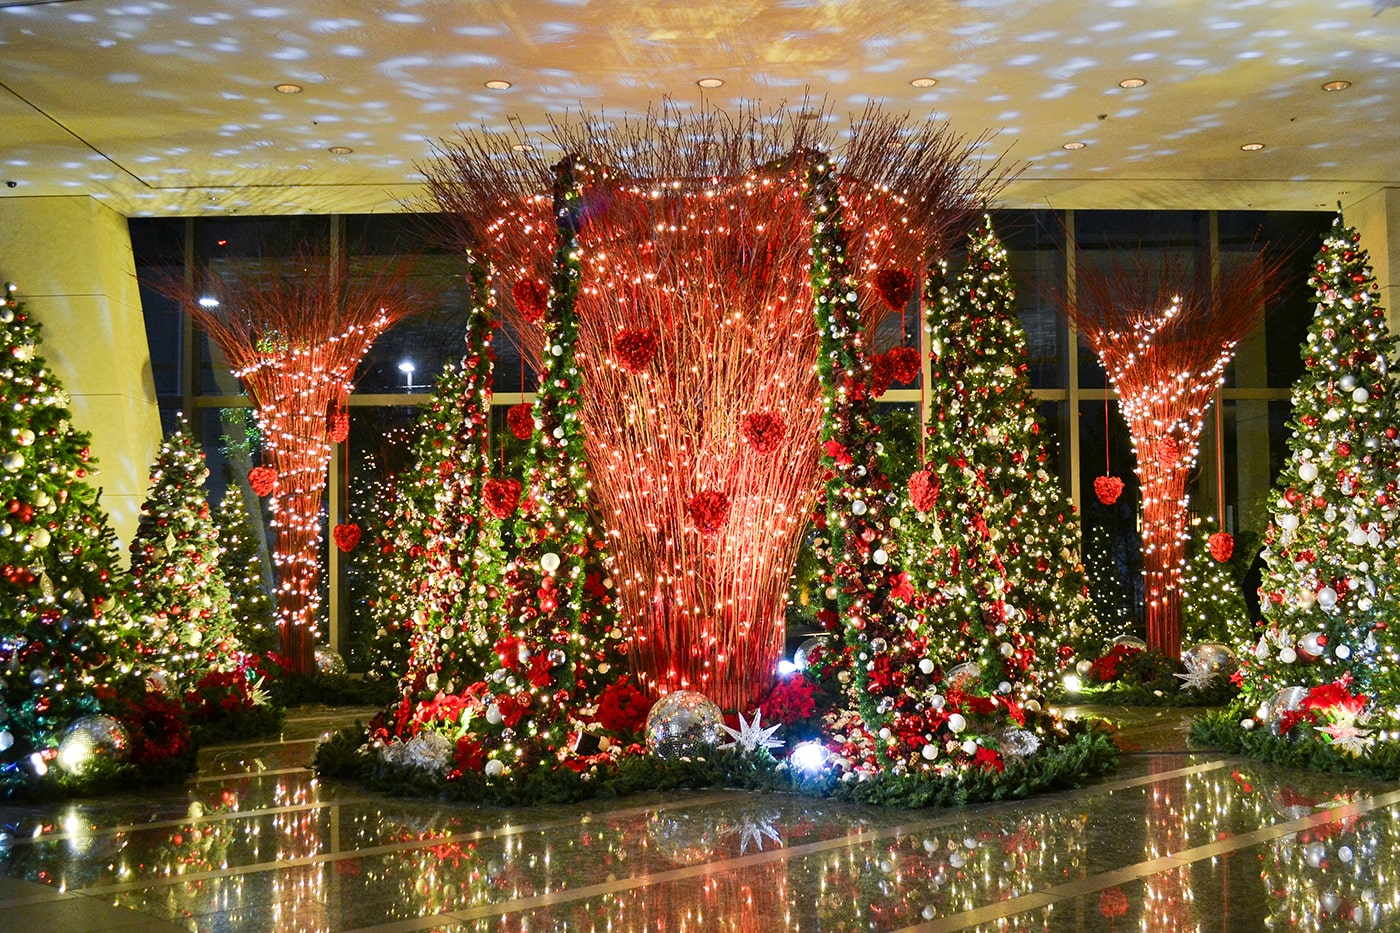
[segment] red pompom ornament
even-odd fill
[[[730,508],[730,500],[725,492],[717,490],[705,490],[695,494],[687,503],[687,512],[700,532],[705,535],[714,535],[722,528]]]
[[[350,427],[348,412],[340,411],[332,415],[328,427],[328,437],[334,443],[342,443],[348,439]]]
[[[503,520],[511,516],[517,510],[523,485],[519,480],[508,478],[491,478],[484,483],[482,496],[485,505],[494,517]]]
[[[268,496],[276,489],[278,481],[278,474],[275,469],[265,466],[258,466],[249,470],[247,477],[250,487],[255,494],[260,497]]]
[[[902,268],[887,268],[878,272],[874,280],[875,290],[882,300],[892,309],[898,311],[906,308],[914,291],[915,278],[910,270]]]
[[[740,431],[744,439],[757,453],[764,454],[770,453],[778,448],[782,441],[785,429],[785,422],[778,413],[770,411],[755,411],[745,415],[740,424]]]
[[[546,312],[548,299],[548,287],[538,281],[527,279],[516,280],[512,287],[512,295],[517,307],[528,322],[536,323],[542,320]]]
[[[1112,505],[1118,500],[1124,489],[1124,482],[1119,478],[1108,474],[1095,478],[1093,485],[1096,496],[1104,505]]]
[[[648,366],[655,352],[657,344],[657,337],[655,332],[649,328],[622,330],[614,337],[613,348],[613,355],[622,368],[634,374],[643,372]]]
[[[1181,457],[1180,445],[1176,439],[1168,435],[1158,440],[1155,446],[1155,453],[1158,463],[1165,467],[1174,467],[1179,461]]]
[[[335,544],[340,551],[348,553],[354,549],[361,539],[362,535],[362,529],[358,524],[352,523],[337,524],[333,529],[332,536]]]
[[[529,402],[522,402],[510,407],[507,411],[507,424],[511,432],[517,439],[526,440],[530,438],[534,430],[533,405]]]
[[[1230,560],[1233,553],[1234,539],[1228,532],[1220,531],[1208,536],[1208,547],[1213,558],[1219,563],[1224,563]]]
[[[1103,890],[1099,899],[1099,908],[1101,915],[1107,918],[1117,918],[1126,914],[1129,907],[1128,900],[1122,889],[1116,886],[1111,886]]]
[[[936,504],[940,489],[940,482],[936,475],[926,469],[911,474],[909,481],[909,488],[910,500],[917,511],[924,512],[930,512]]]
[[[916,380],[920,372],[922,361],[920,352],[916,347],[900,346],[891,349],[885,354],[889,361],[894,381],[900,383],[910,383]]]
[[[894,373],[891,361],[887,354],[877,354],[870,358],[870,369],[869,384],[872,397],[882,396],[888,389],[894,378]]]

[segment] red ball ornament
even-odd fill
[[[516,510],[519,504],[522,488],[521,481],[510,478],[491,478],[484,483],[482,496],[485,505],[494,517],[503,520],[511,516]]]
[[[772,411],[756,411],[745,414],[740,425],[740,432],[747,443],[759,454],[771,453],[781,445],[785,429],[785,423],[781,415]]]
[[[705,535],[714,535],[722,528],[730,508],[729,496],[725,492],[717,490],[703,490],[691,497],[687,504],[687,511],[699,531]]]
[[[348,412],[340,411],[332,415],[328,427],[328,437],[334,443],[342,443],[348,439],[350,427]]]
[[[898,311],[906,308],[913,294],[915,281],[914,276],[910,270],[903,268],[888,268],[878,271],[874,280],[875,290],[882,300],[892,309]]]
[[[1118,500],[1124,489],[1124,481],[1116,476],[1104,475],[1095,478],[1093,485],[1096,496],[1104,505],[1112,505]]]
[[[250,487],[254,493],[260,497],[268,496],[276,489],[278,481],[278,474],[275,469],[265,466],[258,466],[249,470],[247,476]]]
[[[647,368],[656,351],[657,343],[657,334],[651,328],[640,328],[620,331],[615,337],[613,343],[613,355],[621,367],[631,373],[641,373]]]
[[[925,469],[912,474],[909,480],[909,487],[910,501],[916,510],[923,512],[930,512],[936,505],[940,489],[940,482],[938,478],[932,471]]]
[[[1234,539],[1229,533],[1221,531],[1208,536],[1208,546],[1212,557],[1219,563],[1224,563],[1230,560],[1233,553]]]
[[[1343,441],[1338,443],[1335,448],[1337,455],[1341,457],[1349,457],[1352,452],[1352,446],[1347,442]]]
[[[871,396],[876,397],[883,395],[888,389],[894,378],[894,372],[892,362],[887,354],[877,354],[870,358],[869,381]]]
[[[528,402],[522,402],[510,407],[507,412],[507,424],[511,432],[517,439],[526,440],[530,438],[534,430],[533,405]]]
[[[528,322],[536,323],[542,320],[546,312],[548,300],[548,287],[538,281],[527,279],[516,280],[512,287],[512,296],[518,309]]]
[[[335,525],[332,531],[333,540],[339,550],[347,553],[353,550],[362,538],[362,528],[356,523],[344,523]]]
[[[919,350],[914,347],[901,346],[890,349],[886,355],[889,360],[893,376],[893,381],[901,383],[910,383],[916,380],[919,374],[922,362]]]

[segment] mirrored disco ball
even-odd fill
[[[65,729],[58,746],[57,763],[66,771],[76,774],[86,770],[93,761],[103,759],[118,763],[125,759],[128,747],[128,738],[126,730],[117,720],[105,715],[88,715],[76,720]]]
[[[694,691],[678,691],[666,695],[654,705],[648,715],[645,728],[647,748],[653,754],[664,759],[672,759],[703,754],[719,743],[723,718],[719,707],[704,695]]]
[[[1228,677],[1238,669],[1238,660],[1231,647],[1218,643],[1202,643],[1186,650],[1182,656],[1183,663],[1190,671],[1207,671],[1220,676]]]
[[[647,822],[647,841],[669,861],[682,866],[694,865],[710,860],[724,832],[717,817],[703,808],[694,808],[689,810],[654,812]]]
[[[1119,635],[1112,639],[1110,643],[1111,646],[1124,646],[1141,650],[1146,650],[1147,646],[1146,642],[1141,638],[1131,635]]]
[[[1257,717],[1258,721],[1267,725],[1274,735],[1281,734],[1281,722],[1283,713],[1297,711],[1308,694],[1308,688],[1297,686],[1280,688],[1270,699],[1261,704]]]
[[[315,660],[317,673],[325,675],[343,675],[347,673],[347,667],[345,661],[338,651],[328,646],[317,646],[315,650]]]
[[[946,672],[943,689],[953,689],[963,692],[975,692],[980,685],[981,668],[979,663],[970,661],[954,666]]]
[[[794,652],[792,661],[799,670],[806,670],[811,662],[813,654],[819,649],[825,648],[829,640],[824,636],[813,636],[802,641]]]

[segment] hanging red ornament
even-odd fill
[[[1174,437],[1164,436],[1158,440],[1155,446],[1156,457],[1160,465],[1171,468],[1179,462],[1181,455],[1179,443]]]
[[[641,373],[647,368],[655,352],[657,344],[657,337],[655,332],[649,328],[640,328],[619,331],[613,341],[614,356],[621,367],[631,373]]]
[[[512,286],[512,295],[517,307],[528,322],[536,323],[542,320],[546,312],[548,299],[548,288],[542,283],[529,279],[522,279],[516,281]]]
[[[247,476],[250,487],[254,493],[260,497],[268,496],[276,489],[278,481],[278,474],[275,469],[265,466],[258,466],[250,469]]]
[[[534,430],[533,405],[529,402],[522,402],[510,407],[507,412],[507,424],[511,432],[517,439],[525,440],[530,438]]]
[[[914,276],[910,270],[902,268],[886,268],[876,273],[874,283],[877,294],[893,310],[900,311],[906,308],[914,290]]]
[[[362,538],[362,528],[356,523],[342,523],[335,526],[332,531],[333,540],[339,550],[347,553],[353,550]]]
[[[334,443],[342,443],[348,439],[350,427],[348,413],[344,411],[338,411],[331,416],[328,431],[328,437]]]
[[[1099,899],[1099,911],[1105,918],[1117,918],[1127,913],[1129,906],[1126,894],[1116,885],[1103,890]]]
[[[705,490],[697,493],[687,502],[687,512],[700,532],[705,535],[713,535],[722,528],[730,508],[730,500],[725,492],[717,490]]]
[[[936,504],[940,489],[940,483],[938,477],[929,470],[925,469],[914,473],[910,476],[909,483],[910,500],[917,511],[928,512],[932,510]]]
[[[740,430],[743,437],[757,453],[766,454],[776,450],[781,444],[785,429],[785,422],[778,413],[770,411],[755,411],[745,415],[740,424]]]
[[[522,489],[521,481],[511,478],[491,478],[484,483],[482,495],[485,505],[494,517],[503,520],[511,516],[517,509]]]
[[[903,383],[910,383],[916,380],[920,372],[922,361],[920,352],[916,347],[901,346],[893,348],[887,352],[886,356],[889,360],[894,382]]]
[[[869,384],[872,397],[882,396],[888,389],[894,377],[893,367],[888,354],[877,354],[870,358],[869,379]]]
[[[1222,563],[1229,561],[1233,553],[1234,539],[1228,532],[1220,531],[1208,536],[1208,546],[1212,556],[1217,562]]]
[[[1096,496],[1104,505],[1112,505],[1118,500],[1124,489],[1124,483],[1119,477],[1108,475],[1096,477],[1093,484]]]

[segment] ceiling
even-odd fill
[[[939,120],[972,137],[987,131],[1026,168],[1001,201],[1015,207],[1314,209],[1352,203],[1400,179],[1400,0],[769,0],[175,0],[0,2],[0,197],[90,194],[127,216],[395,211],[414,205],[420,195],[415,167],[459,127],[547,133],[548,119],[585,109],[611,117],[641,113],[668,97],[681,106],[826,103],[837,133],[872,99],[891,112]],[[723,87],[703,91],[698,79],[721,78]],[[1350,80],[1346,90],[1326,92],[1323,83]],[[512,82],[505,91],[485,88],[488,79]],[[277,84],[299,84],[301,93],[278,93]],[[1128,78],[1146,79],[1139,89],[1119,87]]]

